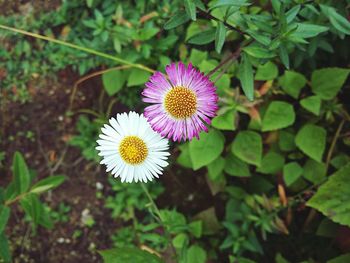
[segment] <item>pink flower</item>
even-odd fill
[[[166,72],[169,79],[160,72],[156,72],[151,76],[149,82],[145,83],[146,88],[142,92],[144,102],[153,104],[145,108],[144,115],[148,120],[152,128],[164,137],[172,138],[173,141],[192,140],[194,136],[198,138],[201,131],[208,131],[206,124],[210,124],[212,119],[216,114],[218,97],[216,93],[216,88],[209,78],[195,68],[190,64],[186,67],[181,61],[177,64],[173,63],[166,67]]]

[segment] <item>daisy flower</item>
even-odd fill
[[[153,104],[145,108],[144,114],[154,130],[158,132],[165,137],[171,138],[175,141],[190,140],[194,137],[198,138],[201,131],[208,131],[206,124],[210,124],[212,119],[216,114],[218,97],[216,93],[216,88],[209,78],[195,68],[190,64],[186,67],[181,61],[177,64],[173,63],[166,67],[166,71],[168,78],[159,71],[153,74],[145,85],[146,87],[142,93],[144,102]]]
[[[120,177],[122,182],[136,182],[140,181],[145,182],[153,180],[154,177],[159,177],[162,173],[163,168],[169,164],[166,161],[169,155],[168,148],[168,140],[162,137],[153,130],[145,117],[134,112],[117,114],[116,118],[110,118],[109,124],[105,124],[101,131],[100,138],[97,142],[99,146],[95,147],[99,151],[99,155],[103,157],[101,163],[107,166],[106,172],[111,172],[115,177]]]

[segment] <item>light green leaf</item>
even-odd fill
[[[254,99],[254,82],[253,69],[251,63],[248,58],[248,57],[244,52],[242,55],[242,60],[240,64],[238,73],[238,77],[240,80],[242,88],[244,93],[248,99],[248,100],[253,101]]]
[[[288,24],[293,21],[299,12],[301,7],[301,5],[296,5],[288,11],[285,15],[286,15],[286,20],[287,24]]]
[[[199,140],[193,139],[189,144],[189,151],[193,166],[193,169],[196,170],[204,166],[209,164],[217,158],[223,152],[225,138],[221,132],[216,130],[212,130],[208,133],[202,132]]]
[[[269,131],[281,129],[289,126],[293,124],[295,120],[295,114],[293,106],[291,104],[281,101],[274,101],[272,102],[271,102],[266,111],[263,118],[262,123],[262,131]]]
[[[191,51],[191,54],[189,59],[193,65],[198,67],[203,61],[207,59],[208,55],[208,52],[201,51],[193,48]]]
[[[13,179],[15,190],[16,195],[26,192],[30,186],[31,180],[30,174],[28,168],[22,155],[20,152],[15,152],[13,159],[13,173],[14,177]]]
[[[213,181],[217,180],[222,172],[223,172],[225,165],[225,160],[223,157],[219,156],[218,158],[209,164],[207,165],[208,173],[209,178]]]
[[[329,177],[328,181],[321,186],[316,193],[307,203],[307,205],[319,211],[329,218],[335,222],[343,225],[350,226],[350,219],[349,215],[350,207],[350,182],[349,178],[350,170],[350,162],[348,164]]]
[[[256,80],[271,80],[275,79],[278,75],[278,69],[276,65],[272,62],[268,61],[270,62],[268,62],[264,64],[260,64],[257,69],[257,71],[255,77]]]
[[[320,162],[322,161],[323,151],[324,153],[326,142],[326,131],[324,128],[311,124],[306,124],[299,130],[296,136],[295,141],[298,148],[308,156],[317,161]]]
[[[309,38],[314,37],[321,33],[329,30],[329,28],[324,26],[317,25],[311,24],[301,23],[297,23],[297,27],[296,31],[291,34],[291,36],[295,36],[299,38]]]
[[[32,193],[40,194],[41,193],[52,189],[57,187],[63,183],[65,181],[66,177],[64,176],[52,176],[45,178],[40,181],[33,186],[30,191]]]
[[[102,76],[102,79],[104,88],[109,96],[115,95],[123,86],[126,80],[124,75],[122,71],[116,70],[106,71]]]
[[[219,115],[212,119],[212,126],[215,128],[222,130],[228,130],[232,131],[236,129],[235,124],[235,119],[236,111],[234,110],[230,110],[226,112],[220,115]]]
[[[284,91],[291,96],[296,99],[299,97],[299,94],[301,90],[305,85],[307,83],[307,79],[301,74],[297,72],[291,71],[285,71],[284,75],[279,79],[279,83]]]
[[[128,78],[127,85],[128,87],[135,86],[144,85],[142,84],[146,83],[151,75],[150,73],[140,69],[132,69],[130,74]]]
[[[130,248],[124,247],[126,248],[117,248],[105,250],[98,251],[99,253],[103,258],[103,262],[106,263],[124,263],[128,262],[139,263],[163,263],[165,262],[155,255],[148,252],[147,251],[136,248]]]
[[[296,182],[303,172],[303,168],[296,162],[292,162],[287,164],[283,167],[283,175],[284,181],[287,186],[291,186],[294,182]]]
[[[250,173],[249,166],[244,162],[239,159],[231,153],[230,153],[226,159],[225,169],[224,167],[225,172],[229,174],[230,175],[240,177],[249,177],[250,175]]]
[[[321,98],[325,100],[329,100],[334,98],[337,94],[343,85],[347,78],[350,71],[350,69],[336,68],[322,68],[324,69],[315,70],[312,74],[311,85],[313,92]]]
[[[321,107],[321,99],[317,96],[312,96],[305,98],[300,101],[300,103],[302,106],[302,107],[311,112],[317,116],[319,116]]]
[[[186,256],[187,261],[185,262],[198,263],[206,263],[206,261],[207,257],[206,252],[204,249],[197,245],[192,245],[188,250]]]
[[[216,29],[215,44],[215,48],[217,52],[217,53],[221,53],[222,48],[225,42],[226,34],[226,29],[225,25],[221,22],[219,22]]]
[[[177,27],[189,21],[190,19],[190,17],[186,14],[188,13],[181,11],[179,11],[165,23],[164,28],[165,30],[169,30]]]
[[[189,239],[188,235],[184,233],[181,233],[177,235],[173,238],[172,242],[175,248],[179,250],[180,250],[185,246],[186,246],[187,243],[188,245]]]
[[[0,235],[3,232],[7,224],[8,220],[10,216],[10,209],[9,207],[4,205],[0,205]]]
[[[188,39],[188,43],[191,44],[202,45],[207,44],[213,41],[214,41],[216,34],[216,30],[213,28],[199,33],[193,36]]]
[[[196,21],[196,6],[193,0],[184,0],[185,10],[188,16],[194,21]]]
[[[244,47],[243,50],[248,54],[253,57],[257,58],[266,59],[275,57],[275,54],[267,49],[268,48],[264,48],[257,46],[247,46],[249,47]]]
[[[188,226],[189,226],[189,230],[193,235],[194,237],[199,238],[202,236],[202,230],[203,226],[202,221],[199,220],[191,222]]]
[[[346,18],[341,15],[332,7],[320,4],[322,5],[320,5],[322,13],[324,13],[325,16],[327,16],[333,26],[338,30],[343,33],[347,35],[350,35],[350,23]]]
[[[280,154],[273,151],[270,151],[263,157],[261,165],[257,170],[259,172],[265,174],[275,174],[282,170],[283,166],[285,162],[285,157]]]
[[[320,163],[315,161],[311,159],[308,159],[303,168],[304,170],[303,174],[304,178],[315,184],[319,183],[323,180],[326,175],[326,166],[324,163]]]
[[[237,134],[232,146],[232,151],[237,157],[243,161],[256,166],[260,166],[261,162],[262,152],[262,140],[260,134],[257,133],[252,131],[242,131]]]

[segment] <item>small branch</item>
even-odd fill
[[[338,127],[334,136],[330,147],[327,155],[326,162],[326,171],[328,171],[329,166],[332,155],[338,138],[345,122],[345,121],[346,120],[342,119]]]
[[[237,50],[224,60],[217,66],[206,75],[209,77],[213,74],[224,65],[227,63],[236,59],[240,56],[241,51],[241,47],[240,46]]]

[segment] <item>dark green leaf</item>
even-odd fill
[[[260,166],[261,162],[262,150],[262,140],[260,134],[257,133],[252,131],[242,131],[237,134],[232,146],[232,151],[237,157],[243,161],[256,166]]]
[[[165,262],[155,255],[148,252],[147,251],[136,248],[128,248],[124,247],[126,248],[116,248],[107,250],[103,250],[99,251],[99,253],[103,258],[104,263],[124,263],[128,262],[139,263],[161,263]]]
[[[8,220],[10,216],[10,209],[9,207],[4,205],[0,205],[0,235],[3,232],[7,224]]]
[[[269,131],[281,129],[289,126],[293,124],[295,120],[295,114],[293,106],[291,104],[281,101],[274,101],[272,102],[271,102],[266,111],[263,118],[262,123],[262,131]]]
[[[285,66],[288,70],[290,66],[289,65],[289,58],[288,51],[284,44],[281,44],[279,48],[279,55],[282,62],[284,66]]]
[[[320,163],[315,161],[311,159],[309,159],[305,164],[303,168],[304,169],[304,173],[303,174],[304,178],[315,184],[319,183],[323,180],[326,175],[326,166],[324,163]]]
[[[281,150],[286,152],[293,151],[296,147],[295,142],[295,138],[294,134],[290,133],[291,132],[283,131],[283,130],[279,132],[279,146]]]
[[[249,60],[247,55],[243,53],[242,58],[242,60],[239,67],[238,77],[240,80],[242,88],[244,93],[248,99],[248,100],[253,101],[254,99],[254,82],[253,69],[250,61]]]
[[[196,6],[193,0],[184,0],[185,10],[188,16],[194,21],[196,21]]]
[[[32,193],[40,194],[41,193],[52,189],[57,187],[62,184],[65,180],[66,179],[65,176],[50,176],[40,181],[33,186],[32,187],[30,191]]]
[[[285,160],[285,158],[280,154],[273,151],[270,151],[263,157],[261,165],[257,170],[259,172],[265,174],[275,174],[282,170]]]
[[[191,44],[202,45],[207,44],[215,40],[216,30],[213,28],[199,33],[193,36],[188,39],[188,43]]]
[[[283,167],[283,176],[286,186],[290,186],[295,182],[296,182],[303,172],[303,168],[296,162],[292,162],[287,164]]]
[[[257,46],[251,46],[253,45],[246,47],[243,48],[243,49],[246,53],[253,57],[257,58],[266,59],[275,57],[275,54],[271,51],[270,51],[266,48],[261,47]]]
[[[118,70],[113,70],[105,72],[102,76],[102,79],[104,87],[105,91],[106,89],[107,94],[111,96],[116,94],[123,86],[125,82],[125,76],[122,71]]]
[[[165,30],[169,30],[173,28],[175,28],[189,21],[190,19],[190,17],[186,14],[188,13],[181,11],[179,11],[165,23],[164,28]]]
[[[217,180],[220,175],[223,171],[225,166],[225,160],[223,157],[219,156],[218,158],[209,164],[207,165],[208,173],[209,178],[214,181]]]
[[[328,260],[327,263],[346,263],[350,262],[350,253],[346,253],[348,254],[344,254],[331,259],[332,260]]]
[[[218,53],[221,53],[222,48],[224,44],[226,36],[226,29],[225,25],[221,22],[219,22],[216,29],[215,44],[215,48]]]
[[[30,178],[30,174],[28,168],[22,155],[20,152],[15,152],[13,159],[13,163],[14,185],[16,194],[20,194],[25,192],[27,191],[29,187],[31,182]]]
[[[240,177],[249,177],[250,175],[250,173],[249,166],[244,162],[239,159],[231,153],[230,152],[226,160],[225,169],[224,167],[225,172],[229,174],[230,175]]]
[[[9,246],[9,243],[7,238],[4,233],[0,233],[0,259],[1,259],[6,263],[10,263],[11,261],[11,254]]]

